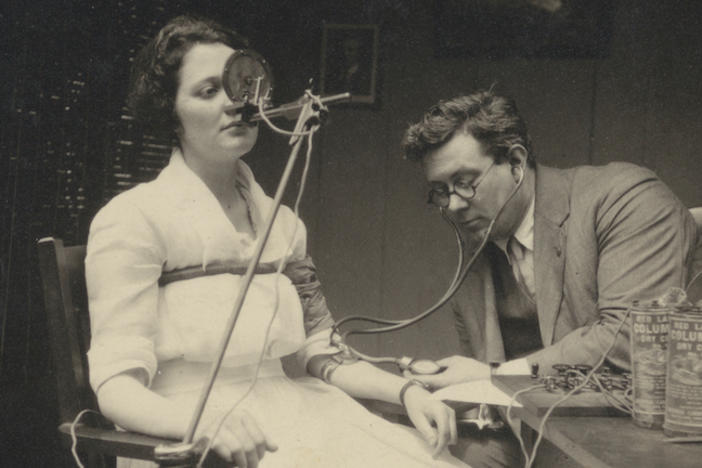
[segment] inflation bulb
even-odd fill
[[[404,356],[395,361],[402,371],[409,370],[411,373],[419,375],[431,375],[439,373],[446,369],[446,366],[441,366],[434,361],[426,359],[416,359]]]

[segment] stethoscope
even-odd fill
[[[436,303],[421,313],[412,318],[400,320],[383,319],[376,317],[356,315],[348,316],[336,322],[332,330],[330,341],[332,345],[341,350],[342,358],[354,360],[360,359],[375,364],[389,363],[397,365],[402,371],[407,370],[415,374],[436,374],[444,369],[432,360],[407,357],[374,357],[363,353],[347,344],[347,338],[352,335],[386,333],[403,329],[419,322],[434,313],[455,295],[477,258],[487,244],[497,219],[520,188],[524,179],[526,160],[512,169],[520,170],[520,176],[514,188],[491,220],[479,246],[472,255],[468,262],[465,262],[465,240],[458,226],[446,213],[446,208],[439,208],[441,216],[454,229],[458,253],[458,264],[453,277],[446,291]],[[269,101],[273,83],[272,74],[269,65],[261,55],[249,49],[235,51],[226,63],[222,80],[226,93],[232,101],[246,103],[240,110],[243,120],[250,122],[264,120],[273,128],[267,116],[274,117],[292,111],[297,115],[301,106],[298,102],[283,105],[278,108],[264,112],[263,103]],[[362,321],[384,326],[362,329],[353,329],[340,333],[341,326],[353,321]],[[349,98],[347,93],[320,99],[316,106],[316,111],[326,103]],[[250,102],[258,103],[258,106],[251,105]]]
[[[181,444],[166,444],[157,446],[154,452],[156,460],[184,460],[191,455],[196,446],[193,442],[195,433],[221,364],[248,289],[260,259],[293,167],[303,136],[311,135],[319,126],[326,112],[326,104],[349,99],[350,93],[324,97],[313,95],[309,90],[297,101],[264,111],[264,106],[270,99],[272,88],[272,76],[268,63],[255,51],[249,49],[234,51],[226,63],[222,79],[223,87],[231,101],[243,103],[238,109],[244,122],[263,120],[271,126],[269,118],[281,116],[296,116],[297,122],[294,132],[284,132],[291,137],[289,143],[293,147],[277,190],[263,231],[256,244],[252,257],[242,278],[242,283],[230,317],[226,325],[208,376]],[[524,176],[524,167],[520,166],[520,177],[515,187],[492,219],[479,247],[466,264],[464,260],[465,241],[458,227],[442,208],[439,213],[454,229],[459,252],[458,266],[448,289],[436,304],[413,318],[402,320],[390,320],[364,316],[349,316],[336,323],[331,334],[331,342],[339,348],[345,357],[364,360],[373,363],[394,363],[402,369],[418,374],[434,374],[443,370],[437,363],[426,359],[379,357],[372,357],[358,351],[345,343],[346,337],[355,334],[367,334],[384,333],[402,329],[425,319],[448,301],[457,291],[477,257],[486,245],[498,217],[521,186]],[[386,326],[369,329],[351,330],[342,334],[338,333],[340,326],[354,320],[368,321]],[[210,449],[209,444],[203,455]]]
[[[502,204],[495,215],[491,220],[478,247],[467,262],[465,262],[465,239],[460,229],[454,220],[446,214],[446,208],[439,208],[441,216],[454,230],[458,253],[458,264],[453,277],[446,291],[435,304],[419,314],[411,318],[400,320],[381,319],[376,317],[357,315],[348,316],[336,322],[333,328],[330,340],[332,345],[340,349],[344,359],[353,360],[362,360],[375,364],[395,364],[402,371],[407,370],[413,374],[428,375],[439,373],[446,369],[434,361],[427,359],[418,359],[406,356],[398,357],[374,357],[363,353],[354,348],[347,343],[347,337],[353,335],[386,333],[403,329],[419,322],[430,316],[449,301],[456,293],[476,260],[486,245],[494,228],[495,223],[511,199],[516,195],[524,180],[526,160],[521,165],[512,168],[520,171],[519,179],[510,194]],[[361,329],[353,329],[340,333],[341,326],[353,321],[369,322],[386,326]]]

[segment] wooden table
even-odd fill
[[[589,468],[653,468],[670,467],[675,468],[702,467],[702,443],[667,443],[661,430],[654,430],[642,428],[635,425],[630,417],[625,415],[613,416],[610,408],[593,406],[593,396],[587,396],[584,406],[579,406],[576,398],[567,404],[576,409],[573,413],[567,407],[548,419],[543,439],[547,441],[542,455],[540,447],[535,466],[543,467],[581,466]],[[527,447],[532,444],[543,413],[541,400],[555,399],[553,395],[538,394],[532,394],[532,401],[522,401],[525,407],[512,409],[512,415],[521,419],[530,428],[522,433],[527,437]],[[497,386],[511,394],[519,389],[534,383],[527,377],[505,376],[496,376],[494,382]],[[540,398],[539,404],[533,403]]]

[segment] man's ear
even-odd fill
[[[509,149],[507,155],[509,164],[513,167],[525,167],[527,159],[528,153],[525,147],[520,144],[513,144]]]
[[[525,147],[520,144],[515,144],[510,147],[507,155],[509,163],[511,167],[511,171],[517,183],[523,178],[527,163],[527,159],[528,153]]]

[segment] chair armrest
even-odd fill
[[[76,423],[75,430],[77,441],[77,450],[91,453],[95,453],[103,455],[154,461],[154,450],[157,445],[178,443],[178,440],[153,437],[133,432],[119,431],[114,429],[98,428]],[[210,468],[220,468],[230,466],[215,453],[210,451],[203,466]],[[60,437],[63,444],[68,447],[72,447],[71,423],[66,422],[59,426]]]
[[[132,432],[120,431],[113,429],[98,428],[76,423],[75,430],[77,441],[77,449],[81,451],[99,453],[106,455],[147,460],[153,460],[154,456],[153,452],[156,445],[178,442],[173,440],[158,438]],[[59,426],[59,430],[63,444],[68,447],[72,446],[71,429],[71,423],[66,422]]]

